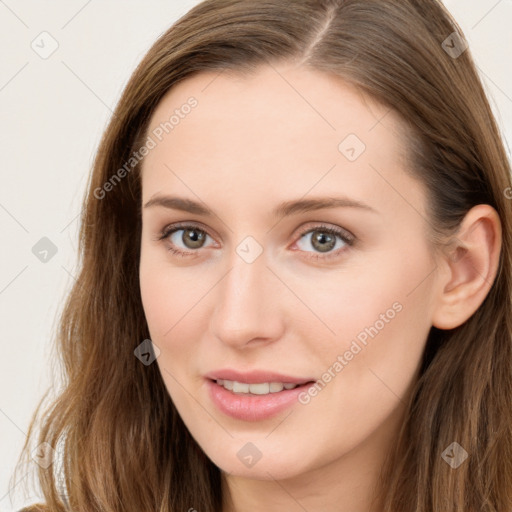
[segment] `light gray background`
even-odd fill
[[[55,318],[72,283],[76,268],[78,217],[88,175],[100,137],[123,88],[136,65],[158,36],[198,1],[194,0],[138,1],[61,0],[50,2],[19,0],[0,0],[0,100],[1,160],[0,223],[2,243],[0,273],[0,307],[2,323],[2,347],[0,365],[0,511],[15,510],[36,500],[37,496],[23,496],[20,492],[24,473],[16,483],[14,503],[7,494],[9,480],[26,435],[30,417],[38,401],[51,382],[51,363],[50,342],[56,327]],[[464,30],[509,147],[512,140],[512,0],[446,0],[445,4]],[[47,237],[58,247],[55,255],[44,264],[32,252],[32,247],[43,237]],[[31,42],[50,49],[50,38],[41,44],[39,35],[46,30],[58,43],[58,49],[45,60],[31,48]]]

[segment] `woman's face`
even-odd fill
[[[178,84],[163,98],[151,119],[142,176],[143,220],[140,273],[142,299],[151,337],[160,352],[156,361],[169,393],[187,428],[211,460],[221,469],[234,475],[260,479],[292,477],[362,455],[369,462],[379,460],[400,422],[406,396],[417,374],[426,338],[432,323],[436,269],[427,240],[425,188],[407,174],[399,118],[332,76],[299,67],[283,66],[261,68],[251,77],[202,72]]]

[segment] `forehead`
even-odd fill
[[[386,129],[398,130],[402,129],[398,116],[390,109],[380,104],[338,76],[303,67],[283,64],[278,65],[263,65],[256,68],[248,75],[229,70],[201,72],[185,79],[173,86],[158,104],[150,121],[150,131],[169,120],[173,114],[183,108],[192,96],[197,100],[197,105],[187,117],[187,123],[173,121],[172,134],[183,131],[182,126],[187,125],[192,129],[218,127],[209,134],[218,142],[236,133],[239,139],[243,134],[236,131],[242,125],[245,133],[253,134],[263,128],[268,132],[278,128],[280,135],[277,144],[282,138],[311,134],[304,139],[314,139],[313,134],[318,131],[325,136],[328,144],[351,130],[362,139],[371,139],[369,132],[385,118]],[[276,121],[278,125],[261,125],[267,121]],[[303,122],[297,125],[299,119]]]
[[[382,193],[386,176],[399,184],[407,178],[396,171],[405,166],[406,142],[402,123],[395,112],[376,102],[336,76],[294,65],[262,66],[248,76],[226,71],[199,73],[175,85],[159,103],[150,120],[148,134],[156,144],[143,161],[143,192],[145,199],[157,192],[175,190],[191,193],[223,192],[226,198],[226,187],[238,190],[260,191],[265,197],[277,196],[302,196],[309,191],[323,193],[333,189],[351,190],[355,196]]]

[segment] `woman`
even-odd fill
[[[130,79],[99,148],[85,202],[80,235],[81,272],[61,318],[59,344],[67,377],[65,389],[47,408],[36,443],[43,452],[38,472],[46,503],[25,510],[191,511],[292,510],[356,512],[512,511],[511,239],[510,168],[499,132],[461,30],[443,6],[436,0],[301,0],[296,2],[233,0],[206,0],[186,14],[154,44]]]

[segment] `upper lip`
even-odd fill
[[[205,377],[212,380],[219,380],[217,379],[236,381],[242,383],[246,383],[251,384],[276,382],[285,383],[303,384],[316,380],[313,378],[296,377],[265,370],[254,370],[245,372],[241,372],[233,369],[219,369],[206,374]]]

